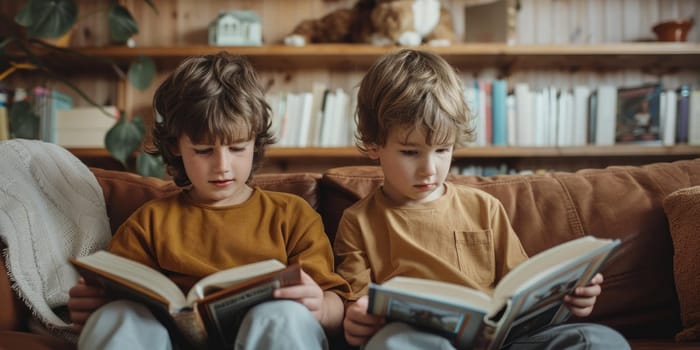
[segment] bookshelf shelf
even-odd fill
[[[603,158],[609,158],[611,164],[615,164],[615,160],[622,158],[636,158],[643,160],[653,159],[657,161],[670,161],[680,159],[700,158],[700,146],[682,145],[666,146],[626,145],[609,146],[553,147],[467,147],[459,149],[454,152],[454,159],[460,161],[479,160],[488,160],[494,163],[515,159],[528,160],[542,160],[546,164],[558,159],[568,161],[578,158],[590,158],[599,161]],[[266,164],[277,171],[286,171],[321,170],[330,166],[335,166],[357,164],[374,164],[353,147],[337,147],[333,148],[313,147],[301,148],[272,146],[266,153]],[[70,148],[69,151],[90,165],[95,166],[103,164],[102,167],[117,165],[105,148]],[[324,165],[314,170],[312,165]]]
[[[648,43],[627,43],[584,45],[517,45],[495,44],[459,44],[446,47],[421,47],[439,53],[455,66],[467,66],[476,68],[497,66],[509,69],[544,68],[579,69],[583,67],[597,70],[626,68],[631,69],[664,70],[700,68],[700,44],[690,43],[668,43],[650,42]],[[358,44],[313,44],[301,47],[296,47],[281,45],[268,45],[256,47],[222,47],[203,45],[157,47],[134,47],[114,46],[77,49],[79,53],[124,63],[140,55],[145,55],[165,64],[178,62],[185,57],[196,54],[214,53],[223,50],[247,56],[260,69],[289,68],[306,68],[323,67],[340,69],[345,68],[366,68],[379,57],[398,48]],[[58,57],[57,63],[75,67],[75,57],[66,55],[63,61]]]

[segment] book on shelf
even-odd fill
[[[368,312],[375,315],[384,316],[390,320],[405,322],[448,338],[457,348],[479,348],[496,349],[505,346],[521,336],[532,334],[548,326],[563,323],[571,314],[564,302],[562,297],[573,292],[576,287],[586,285],[600,269],[611,253],[621,242],[616,239],[603,239],[585,236],[561,244],[535,255],[512,270],[497,285],[492,296],[477,290],[454,284],[417,278],[395,277],[382,284],[370,284]]]
[[[689,100],[690,99],[689,107],[688,120],[688,135],[687,140],[689,145],[700,145],[700,90],[695,89],[690,92]]]
[[[602,85],[596,90],[594,99],[595,107],[595,112],[591,113],[595,115],[595,119],[591,123],[591,129],[594,135],[592,145],[611,146],[615,143],[616,118],[617,102],[618,96],[617,87],[612,85]]]
[[[616,126],[615,127],[615,143],[661,144],[660,106],[661,86],[657,84],[625,88],[619,88],[617,94]]]
[[[285,265],[274,259],[266,260],[220,271],[199,280],[185,295],[175,283],[159,271],[135,261],[104,251],[99,251],[90,255],[71,259],[72,263],[89,284],[102,286],[111,296],[142,302],[151,308],[158,319],[178,338],[187,341],[196,347],[207,347],[212,346],[232,348],[238,328],[248,308],[273,298],[272,294],[275,289],[301,283],[301,270],[299,264]]]
[[[667,89],[661,93],[660,102],[660,112],[661,134],[662,144],[665,146],[671,146],[675,145],[677,109],[677,95],[675,90],[671,89]]]
[[[690,85],[685,84],[680,87],[678,91],[677,112],[676,135],[676,142],[680,144],[684,144],[688,142],[688,126],[690,110],[690,99],[691,89]]]
[[[114,106],[103,106],[104,112],[97,107],[80,107],[65,109],[60,109],[56,111],[56,143],[64,147],[87,148],[95,147],[97,148],[104,147],[104,140],[107,133],[114,125],[117,121],[119,114],[118,109]]]
[[[492,83],[492,101],[491,105],[492,111],[492,144],[495,146],[506,146],[508,143],[508,137],[507,104],[506,100],[508,95],[508,83],[506,79],[495,79]]]
[[[0,141],[6,140],[10,138],[9,123],[7,104],[8,97],[6,91],[0,91]]]

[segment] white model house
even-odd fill
[[[262,45],[262,32],[260,19],[256,12],[245,10],[238,10],[234,11],[229,11],[221,12],[217,18],[209,24],[209,45],[222,46],[249,46]]]

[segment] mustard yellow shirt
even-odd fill
[[[175,281],[185,292],[198,280],[210,274],[224,269],[273,258],[285,264],[301,262],[302,267],[319,285],[324,290],[333,290],[341,294],[349,292],[348,284],[333,271],[333,253],[319,214],[300,197],[286,193],[267,191],[255,188],[250,198],[241,204],[223,207],[214,207],[192,203],[187,192],[146,203],[129,217],[118,229],[108,247],[111,252],[156,268]]]
[[[345,210],[340,222],[334,244],[334,250],[339,259],[336,271],[350,283],[353,295],[348,300],[354,300],[367,294],[369,282],[381,283],[395,276],[417,277],[455,283],[484,291],[491,294],[496,283],[510,270],[525,260],[527,256],[509,221],[502,205],[497,199],[485,192],[474,188],[446,183],[446,194],[434,201],[413,206],[393,206],[380,187],[367,197]]]

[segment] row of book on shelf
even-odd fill
[[[119,114],[117,108],[113,106],[102,106],[103,110],[97,107],[74,107],[72,97],[56,90],[43,87],[36,87],[28,91],[22,88],[10,89],[4,88],[0,90],[0,140],[4,140],[14,137],[38,139],[47,142],[54,143],[67,147],[104,147],[104,139],[107,132],[115,124]],[[11,113],[13,107],[19,109],[26,108],[31,113]]]
[[[555,147],[566,146],[633,144],[671,145],[680,144],[700,145],[700,90],[693,90],[688,84],[677,88],[665,88],[660,84],[646,84],[637,86],[621,87],[610,85],[603,85],[593,88],[586,86],[575,86],[571,89],[561,89],[552,86],[534,90],[526,83],[516,83],[509,94],[506,80],[478,80],[465,88],[468,101],[476,115],[476,145],[541,146]]]
[[[595,87],[575,86],[571,89],[563,89],[552,86],[536,89],[525,83],[515,83],[511,88],[505,79],[487,80],[480,79],[465,83],[465,98],[474,116],[475,140],[473,146],[535,146],[556,147],[593,145],[638,144],[667,145],[684,144],[700,145],[700,91],[687,85],[676,88],[665,88],[660,83],[626,87],[603,85]],[[349,92],[342,89],[328,89],[323,83],[314,83],[311,92],[294,93],[286,92],[269,93],[267,97],[273,111],[273,127],[282,147],[332,147],[353,145],[356,90]]]
[[[659,84],[648,84],[630,87],[603,85],[597,87],[575,86],[571,89],[561,89],[553,86],[535,89],[524,83],[515,83],[511,88],[505,79],[488,80],[480,79],[465,83],[465,98],[474,116],[475,140],[473,146],[535,146],[556,147],[594,145],[610,145],[628,143],[660,145],[668,146],[678,144],[700,145],[700,90],[685,84],[677,88],[667,88]],[[316,82],[310,92],[270,92],[266,98],[272,109],[272,127],[280,147],[345,147],[354,145],[356,95],[357,90],[347,91],[341,88],[330,89],[324,83]],[[0,90],[0,140],[11,137],[13,123],[7,109],[9,102],[29,101],[36,118],[36,134],[18,136],[35,138],[69,147],[103,147],[105,134],[114,124],[118,115],[117,107],[105,106],[106,114],[96,107],[74,107],[71,97],[55,90],[38,87],[27,93],[22,89]],[[28,121],[15,121],[16,126]]]

